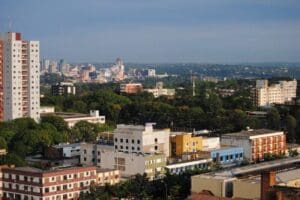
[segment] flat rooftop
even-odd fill
[[[80,113],[66,112],[55,112],[53,113],[41,113],[41,116],[53,115],[61,117],[64,119],[80,118],[89,117],[94,117],[89,114]],[[101,117],[100,115],[99,117]]]
[[[266,129],[258,129],[256,130],[244,130],[240,132],[234,133],[230,133],[222,135],[225,136],[242,136],[247,137],[259,135],[268,134],[272,133],[281,132],[281,131]]]
[[[82,168],[89,168],[94,166],[73,166],[52,168],[43,170],[38,168],[27,166],[23,167],[9,168],[6,169],[10,170],[26,172],[37,173],[44,173],[55,172],[59,172],[65,170],[78,170]]]

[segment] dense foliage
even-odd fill
[[[196,80],[196,96],[192,96],[192,90],[191,81],[188,76],[169,77],[159,80],[164,82],[165,87],[176,88],[176,96],[173,98],[160,97],[154,99],[153,95],[145,92],[130,95],[120,94],[118,91],[118,84],[114,83],[102,84],[77,84],[77,94],[74,96],[56,96],[46,95],[42,100],[42,105],[51,105],[55,106],[56,111],[69,111],[86,113],[90,110],[94,109],[99,110],[101,114],[105,115],[107,120],[115,124],[119,123],[132,124],[143,124],[147,122],[156,122],[158,128],[175,128],[208,129],[212,130],[216,133],[225,133],[239,131],[247,127],[256,128],[284,129],[288,131],[289,141],[295,142],[300,140],[299,132],[300,128],[299,122],[300,118],[299,114],[292,113],[288,116],[278,108],[267,109],[268,114],[265,119],[246,115],[246,111],[257,110],[250,99],[250,89],[255,83],[249,80],[233,80],[219,81],[218,83]],[[149,78],[144,80],[138,80],[147,88],[154,87],[158,80],[153,78]],[[221,88],[233,89],[235,92],[230,96],[221,96],[217,91]]]
[[[69,129],[66,123],[62,118],[55,116],[47,116],[42,118],[40,123],[36,123],[33,119],[27,118],[22,118],[11,121],[5,122],[0,122],[0,148],[4,148],[8,150],[8,154],[0,159],[0,163],[10,164],[14,164],[18,166],[22,166],[25,165],[24,160],[26,156],[35,154],[39,153],[43,153],[44,148],[54,144],[65,142],[70,142],[93,141],[95,140],[99,132],[103,131],[109,127],[103,126],[98,124],[94,124],[86,122],[79,122],[71,129]]]

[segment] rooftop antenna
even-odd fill
[[[193,73],[191,69],[191,75],[192,89],[193,89],[192,91],[192,95],[194,98],[195,94],[195,76],[194,78]]]

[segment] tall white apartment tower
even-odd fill
[[[3,102],[4,120],[11,120],[23,117],[30,117],[37,121],[39,120],[40,116],[39,110],[40,106],[40,81],[39,72],[40,68],[39,47],[39,41],[26,41],[21,39],[21,33],[9,32],[2,35],[0,39],[3,43]]]

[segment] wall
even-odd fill
[[[260,199],[261,191],[260,193],[261,188],[260,187],[261,185],[259,181],[253,180],[253,182],[252,182],[249,180],[237,180],[233,182],[233,197],[237,198],[254,199]]]
[[[217,177],[206,175],[197,175],[191,177],[191,192],[194,193],[198,193],[204,191],[202,190],[207,190],[212,192],[214,196],[221,197],[226,197],[226,183],[229,183],[236,179],[234,178],[229,178]]]

